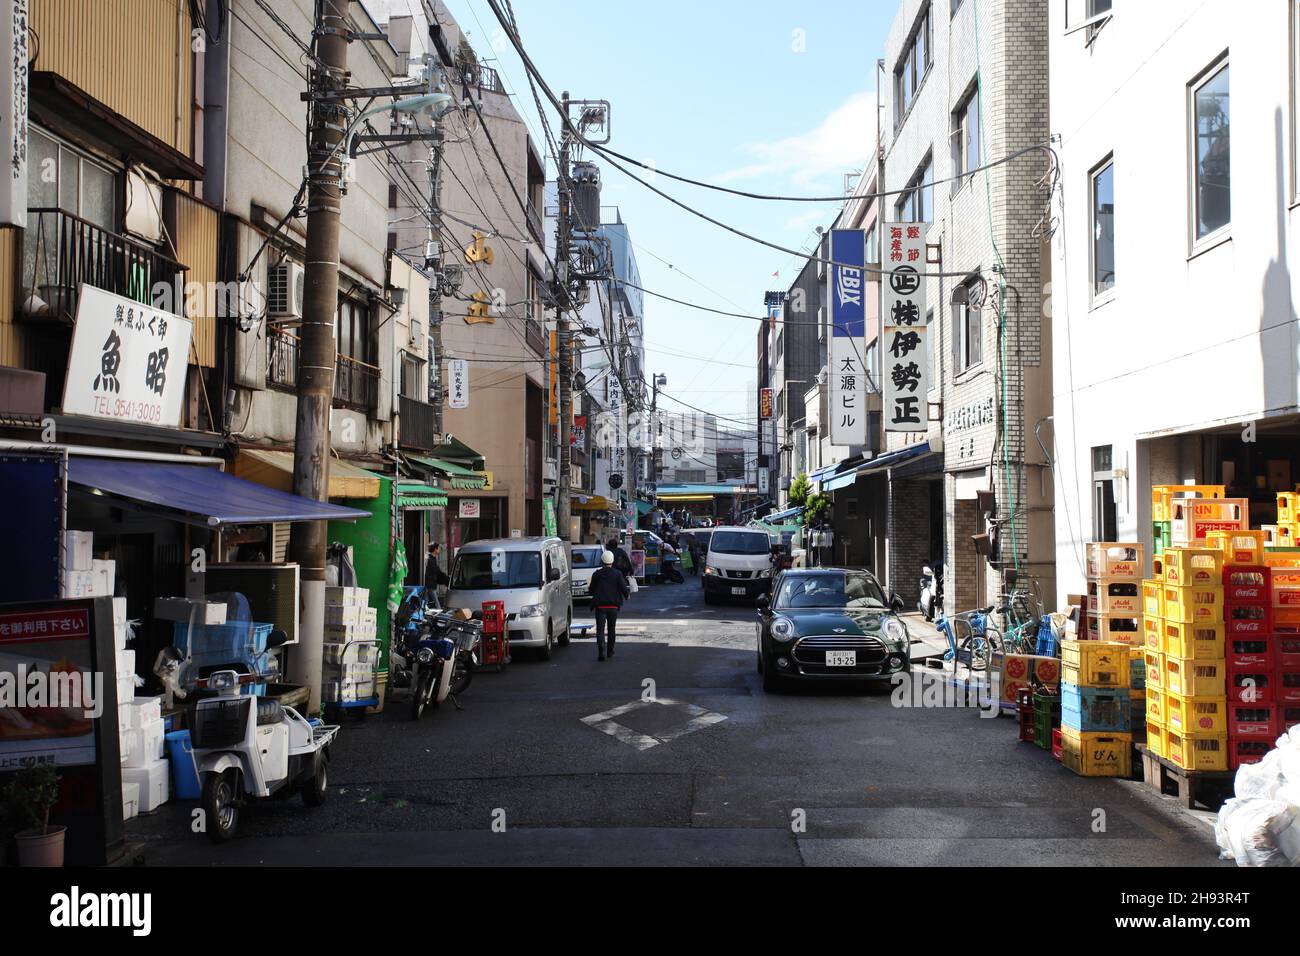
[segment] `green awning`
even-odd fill
[[[448,500],[446,494],[440,490],[419,482],[411,481],[399,481],[397,491],[397,502],[399,508],[410,509],[425,509],[441,507],[446,507]]]
[[[443,474],[450,481],[452,489],[467,490],[475,490],[483,488],[486,484],[487,477],[483,472],[479,472],[459,464],[442,459],[408,455],[409,459]]]

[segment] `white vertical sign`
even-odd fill
[[[928,430],[928,377],[925,275],[926,262],[924,237],[927,226],[923,223],[887,223],[885,227],[887,274],[883,288],[883,324],[882,381],[884,430],[888,432],[924,432]]]
[[[832,230],[828,247],[832,263],[827,270],[831,311],[830,349],[828,362],[830,435],[832,445],[859,446],[866,444],[868,427],[867,397],[867,371],[864,361],[866,307],[865,256],[865,232],[861,230]]]
[[[449,371],[448,407],[455,409],[463,409],[468,407],[470,386],[469,381],[469,366],[467,361],[463,359],[453,359],[448,362]]]
[[[28,0],[8,0],[0,14],[0,142],[4,151],[4,182],[0,186],[0,224],[26,227],[28,119]]]

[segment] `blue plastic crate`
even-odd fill
[[[1083,732],[1127,732],[1131,725],[1131,706],[1129,690],[1123,689],[1083,687],[1062,683],[1061,688],[1061,707],[1062,725]]]
[[[200,667],[238,662],[250,665],[260,665],[267,649],[267,644],[274,625],[269,623],[243,622],[197,626],[193,628],[194,646],[190,654],[195,668]],[[174,622],[173,643],[183,656],[189,651],[189,624],[182,622]]]
[[[1130,685],[1131,689],[1138,690],[1144,689],[1146,685],[1146,663],[1144,657],[1139,657],[1131,660],[1131,678]]]

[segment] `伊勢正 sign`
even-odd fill
[[[64,391],[63,408],[64,413],[171,427],[181,425],[192,331],[191,320],[83,283],[79,289],[74,331]]]
[[[927,227],[925,223],[888,223],[884,226],[886,241],[886,273],[883,286],[883,408],[884,430],[888,432],[925,432],[928,428],[928,366],[926,338],[928,334],[925,292],[925,231]]]
[[[832,445],[858,446],[866,444],[868,416],[866,407],[867,373],[862,353],[865,344],[866,298],[865,267],[865,233],[861,230],[831,230],[829,245],[831,263],[827,271],[831,309],[830,352],[828,364],[830,433]]]

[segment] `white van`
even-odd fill
[[[773,572],[771,536],[765,531],[753,528],[721,526],[714,529],[710,537],[702,578],[705,602],[712,605],[720,597],[733,597],[751,599],[769,591]]]
[[[508,637],[512,647],[537,648],[543,659],[549,659],[554,644],[568,645],[572,621],[571,578],[567,546],[557,537],[531,537],[481,540],[468,543],[459,549],[451,566],[447,602],[448,607],[480,611],[484,601],[499,600],[505,603]]]

